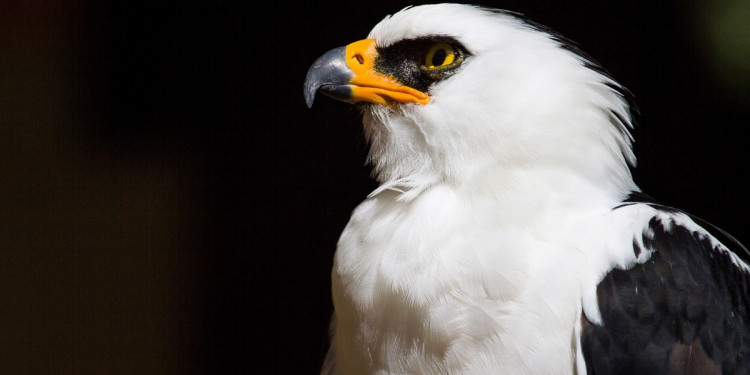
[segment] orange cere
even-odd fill
[[[352,87],[352,102],[365,101],[383,105],[387,105],[391,102],[427,104],[431,100],[427,94],[399,83],[394,77],[376,72],[374,68],[374,63],[377,56],[376,44],[374,39],[365,39],[349,44],[346,48],[346,63],[354,74],[349,83]]]

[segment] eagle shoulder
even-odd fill
[[[643,253],[651,254],[648,260],[636,263],[627,269],[614,268],[606,274],[595,289],[601,321],[596,323],[582,316],[581,343],[587,374],[750,374],[750,293],[750,277],[748,265],[739,257],[747,255],[747,250],[724,232],[699,219],[672,208],[659,205],[651,201],[646,203],[628,202],[617,209],[635,204],[645,204],[657,210],[638,240],[632,242],[636,258]]]

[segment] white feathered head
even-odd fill
[[[310,106],[317,90],[337,99],[361,104],[365,133],[370,146],[370,160],[377,178],[384,187],[395,187],[416,193],[436,183],[469,184],[487,176],[495,176],[498,181],[505,181],[519,171],[557,171],[605,185],[623,194],[635,189],[628,166],[636,162],[631,147],[631,115],[625,90],[574,45],[560,36],[513,13],[457,4],[438,4],[407,8],[377,23],[366,39],[330,51],[317,60],[308,73],[305,85],[306,100]]]

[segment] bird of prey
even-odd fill
[[[683,211],[660,204],[641,192],[630,175],[636,161],[631,148],[631,94],[565,37],[511,12],[454,3],[409,7],[381,20],[365,39],[326,52],[310,67],[303,89],[309,107],[317,92],[357,105],[361,111],[373,173],[380,185],[354,211],[337,244],[332,273],[333,317],[331,327],[331,346],[321,373],[325,374],[750,374],[750,283],[746,249],[727,233]]]

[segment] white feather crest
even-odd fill
[[[589,61],[561,45],[559,40],[510,14],[455,4],[441,4],[407,8],[381,21],[369,34],[383,47],[399,40],[441,35],[454,37],[465,46],[471,55],[455,75],[433,85],[428,92],[432,101],[427,105],[409,104],[396,107],[364,106],[365,132],[371,147],[369,158],[382,189],[411,191],[410,198],[438,182],[467,185],[478,176],[529,167],[564,169],[600,184],[605,180],[613,183],[605,188],[624,193],[637,189],[632,180],[628,166],[635,164],[629,131],[631,119],[627,101],[622,96],[619,84],[600,72],[588,67]]]

